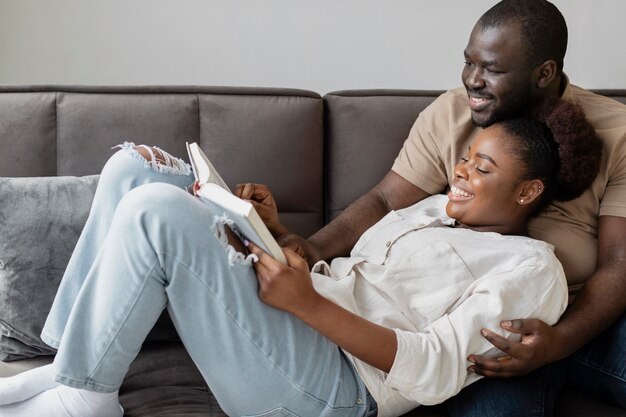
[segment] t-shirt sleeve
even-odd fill
[[[413,332],[395,329],[398,347],[395,360],[384,384],[400,391],[403,396],[425,405],[438,404],[458,393],[462,388],[481,377],[466,370],[471,363],[466,360],[469,354],[500,356],[501,352],[480,335],[481,328],[488,328],[507,337],[519,338],[519,336],[503,330],[499,325],[501,320],[527,317],[539,318],[551,324],[555,323],[567,306],[567,290],[562,270],[544,266],[525,266],[512,271],[498,273],[486,278],[472,290],[472,294],[447,314],[431,323],[421,332]]]
[[[622,217],[626,217],[626,134],[612,151],[612,155],[609,155],[611,170],[606,188],[600,204],[600,216],[605,215]]]
[[[439,97],[430,105],[422,111],[413,125],[403,146],[393,165],[392,170],[413,184],[430,194],[441,193],[447,186],[447,178],[443,152],[449,145],[451,135],[449,131],[450,121],[450,102],[455,99],[451,92],[446,92]]]

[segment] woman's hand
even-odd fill
[[[250,202],[253,206],[274,237],[278,237],[290,233],[280,221],[276,204],[273,195],[266,185],[250,183],[239,184],[235,187],[234,194],[240,198]]]
[[[265,303],[278,309],[286,311],[299,317],[303,317],[312,310],[321,297],[314,288],[306,261],[292,250],[288,248],[283,249],[288,265],[282,264],[251,242],[248,242],[248,248],[250,252],[255,254],[259,260],[254,265],[259,285],[259,298]]]

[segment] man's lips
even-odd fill
[[[469,96],[469,103],[471,110],[476,111],[482,111],[492,103],[493,99],[488,97]]]

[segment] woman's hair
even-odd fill
[[[599,170],[602,154],[602,143],[579,106],[571,102],[559,99],[548,101],[536,111],[533,118],[524,118],[505,120],[498,124],[516,139],[510,142],[507,150],[524,165],[523,180],[539,179],[543,182],[545,189],[537,211],[543,209],[554,200],[567,201],[578,197],[592,184]]]

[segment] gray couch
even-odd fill
[[[64,267],[84,221],[98,177],[76,178],[98,174],[116,144],[125,141],[155,144],[175,154],[185,155],[185,141],[199,141],[229,185],[247,181],[266,183],[274,190],[284,223],[296,233],[310,235],[341,212],[350,202],[373,186],[387,172],[417,115],[441,92],[437,91],[342,91],[321,96],[313,92],[284,89],[180,86],[124,87],[54,86],[0,86],[0,237],[0,304],[0,350],[4,348],[4,359],[18,359],[0,363],[0,376],[7,376],[53,360],[37,338]],[[121,388],[121,401],[127,416],[224,416],[177,337],[166,314],[154,328]],[[558,416],[626,416],[626,412],[568,390],[558,402]],[[406,416],[445,416],[446,412],[436,407],[420,407]],[[626,103],[626,90],[600,92]],[[10,178],[6,177],[53,177],[49,178]]]

